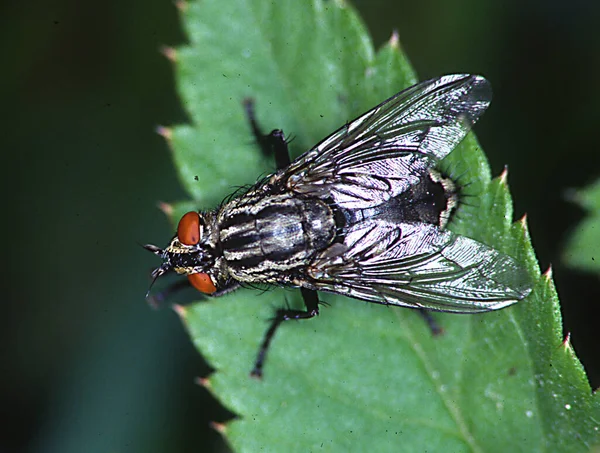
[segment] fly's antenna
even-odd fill
[[[170,264],[167,262],[155,269],[151,272],[151,276],[152,280],[145,297],[147,301],[150,297],[150,293],[153,286],[157,279],[164,274],[170,270]],[[159,247],[152,244],[140,244],[143,248],[159,256],[163,256],[164,250]]]
[[[158,278],[158,275],[154,275],[155,273],[153,270],[152,275],[152,280],[146,293],[145,298],[148,301],[150,298],[150,293],[152,288],[154,284]]]
[[[152,244],[140,244],[140,246],[149,251],[157,255],[161,256],[163,253],[164,252],[163,249],[159,248],[159,247]]]

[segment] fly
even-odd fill
[[[472,75],[448,75],[417,84],[397,94],[345,125],[292,162],[289,157],[287,144],[282,131],[276,130],[266,135],[261,132],[253,113],[252,102],[245,105],[256,140],[263,150],[274,152],[278,170],[257,183],[245,193],[231,199],[212,211],[192,211],[181,217],[175,237],[165,249],[150,244],[144,247],[162,258],[163,263],[151,273],[154,280],[168,272],[186,275],[190,284],[204,294],[219,296],[245,285],[264,284],[301,288],[306,310],[278,309],[264,336],[251,375],[261,376],[268,348],[279,325],[286,320],[311,318],[319,314],[318,291],[330,292],[374,303],[456,313],[475,313],[501,309],[526,297],[531,292],[531,282],[523,268],[516,260],[482,243],[447,230],[446,226],[459,202],[459,191],[456,184],[437,170],[439,162],[457,146],[491,103],[491,86],[484,77]]]

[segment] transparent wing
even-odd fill
[[[364,208],[377,205],[403,192],[411,185],[417,183],[425,168],[431,167],[434,162],[446,156],[464,137],[488,106],[491,100],[491,88],[489,82],[481,76],[467,75],[450,75],[419,83],[397,94],[338,130],[296,160],[288,167],[275,175],[275,179],[284,182],[293,191],[323,198],[331,197],[340,206],[346,208]]]
[[[354,226],[346,236],[343,244],[336,244],[321,253],[309,270],[310,284],[314,289],[332,292],[372,302],[433,310],[464,313],[480,312],[499,309],[523,299],[531,290],[531,282],[525,270],[513,258],[474,240],[439,229],[431,224],[391,224],[384,221],[368,221]]]

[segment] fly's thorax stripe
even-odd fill
[[[333,240],[335,233],[335,222],[330,208],[323,202],[315,199],[305,200],[286,193],[267,197],[252,197],[236,201],[234,205],[224,207],[220,224],[220,239],[224,257],[233,276],[244,281],[250,274],[263,281],[270,281],[271,275],[306,265],[310,257]]]
[[[295,202],[290,199],[269,199],[267,203],[262,203],[258,206],[254,206],[249,210],[234,212],[229,218],[226,227],[221,229],[221,244],[227,260],[231,262],[237,261],[239,265],[246,267],[255,266],[266,259],[272,261],[281,261],[291,258],[296,254],[304,252],[306,248],[303,226],[303,214]]]

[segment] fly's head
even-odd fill
[[[162,275],[172,271],[182,275],[187,275],[190,284],[199,291],[206,294],[214,294],[217,290],[217,279],[214,274],[216,270],[215,264],[216,258],[214,242],[215,230],[213,216],[209,213],[200,213],[192,211],[185,214],[178,223],[177,233],[168,246],[162,249],[154,245],[148,244],[143,247],[162,258],[163,262],[160,266],[152,271],[153,282]]]

